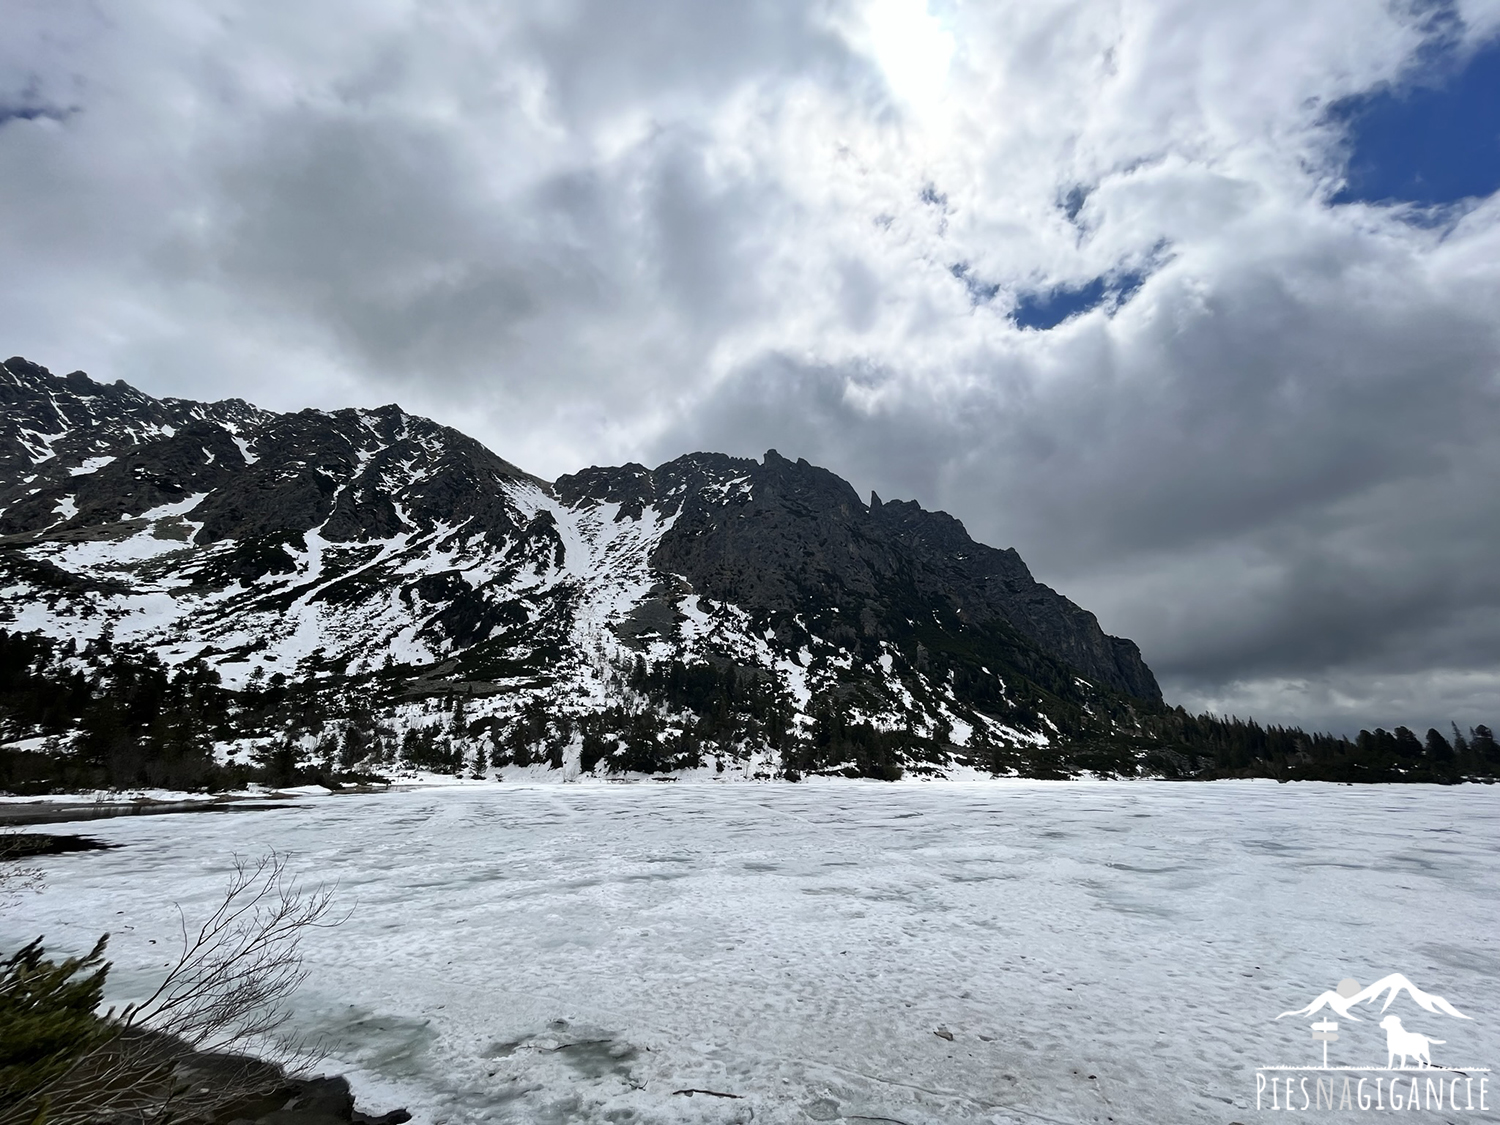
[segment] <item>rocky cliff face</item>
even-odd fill
[[[655,570],[684,578],[697,592],[770,618],[792,611],[822,622],[844,645],[891,639],[910,631],[913,615],[950,620],[957,628],[999,624],[1012,627],[1038,647],[1068,663],[1090,679],[1143,699],[1160,700],[1159,688],[1133,642],[1105,635],[1094,616],[1034,579],[1017,553],[974,543],[958,520],[910,502],[862,502],[844,480],[803,460],[793,462],[771,450],[762,462],[713,454],[690,454],[651,471],[635,464],[616,469],[592,469],[557,481],[557,496],[572,508],[619,502],[619,518],[637,518],[650,505],[674,521],[650,557]]]
[[[445,745],[460,759],[547,764],[565,771],[756,763],[750,772],[1011,769],[1027,757],[1138,738],[1161,696],[1134,643],[1105,635],[1092,615],[1034,579],[1016,553],[975,543],[956,519],[903,502],[864,501],[830,472],[768,452],[762,462],[696,453],[657,467],[590,468],[547,485],[462,434],[396,408],[274,414],[235,400],[208,404],[152,397],[13,359],[0,367],[0,606],[6,629],[149,650],[167,664],[201,663],[237,690],[274,680],[301,702],[298,720],[257,733],[314,753],[342,730],[338,707],[356,693],[368,727],[358,744],[397,758],[413,724],[429,726],[433,698],[463,697],[462,720],[443,719]]]

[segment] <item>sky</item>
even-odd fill
[[[397,403],[477,436],[506,458],[548,479],[590,464],[658,463],[692,450],[807,457],[868,490],[954,512],[979,540],[1018,549],[1036,575],[1138,642],[1173,704],[1328,729],[1500,721],[1500,0],[1254,0],[743,0],[329,1],[303,6],[219,0],[6,0],[0,78],[0,351],[164,395],[244,398],[275,410]]]

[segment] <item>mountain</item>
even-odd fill
[[[279,746],[283,762],[345,769],[514,765],[581,771],[707,769],[754,775],[1018,772],[1042,776],[1172,769],[1171,758],[1147,760],[1179,724],[1133,642],[1105,635],[1094,616],[1035,580],[1016,552],[975,543],[956,519],[909,502],[865,501],[831,472],[769,452],[759,461],[699,452],[660,465],[586,469],[548,483],[505,461],[474,439],[395,407],[275,414],[234,399],[211,404],[160,398],[13,358],[0,371],[0,628],[47,643],[25,658],[101,685],[81,690],[91,698],[115,689],[120,661],[144,662],[168,685],[179,672],[221,693],[213,726],[192,736],[247,755]],[[9,717],[2,732],[8,742],[64,755],[81,736],[62,719],[47,728]]]

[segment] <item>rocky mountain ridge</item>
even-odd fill
[[[864,501],[834,473],[769,452],[759,461],[698,452],[661,465],[586,469],[548,484],[459,432],[392,407],[275,414],[234,399],[210,404],[160,398],[13,358],[0,367],[0,611],[6,631],[50,636],[76,653],[102,645],[214,675],[230,693],[279,692],[280,710],[229,704],[225,714],[256,715],[211,734],[220,751],[274,741],[302,759],[353,767],[463,762],[463,768],[649,772],[710,768],[755,774],[1134,770],[1153,743],[1152,719],[1169,713],[1134,643],[1105,635],[1092,615],[1034,579],[1016,552],[975,543],[956,519],[909,502]]]

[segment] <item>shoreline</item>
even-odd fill
[[[294,802],[287,800],[214,796],[201,800],[183,800],[139,799],[128,801],[70,801],[14,803],[0,803],[0,828],[12,828],[36,825],[82,822],[130,816],[162,815],[181,813],[252,811],[300,807]]]

